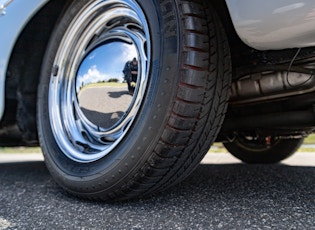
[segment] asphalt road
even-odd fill
[[[67,194],[54,183],[39,155],[28,155],[24,159],[19,155],[12,155],[12,158],[1,156],[0,171],[0,229],[315,229],[315,153],[308,153],[303,155],[305,162],[296,164],[294,159],[284,164],[266,166],[262,165],[245,165],[225,154],[209,154],[192,175],[182,183],[167,191],[149,198],[119,203],[92,202],[78,199]],[[298,153],[296,159],[300,158]]]
[[[96,125],[104,128],[108,128],[112,126],[117,122],[118,122],[128,109],[132,100],[132,96],[128,92],[127,88],[127,84],[123,84],[119,87],[111,87],[107,86],[99,87],[88,87],[81,92],[79,96],[79,103],[83,113],[88,119],[90,121]],[[93,100],[90,99],[93,98]]]

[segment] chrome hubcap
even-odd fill
[[[59,147],[68,158],[81,163],[87,163],[95,161],[109,154],[122,140],[128,132],[138,112],[145,93],[148,77],[150,58],[150,37],[147,22],[143,12],[138,4],[132,0],[97,0],[90,3],[83,8],[72,21],[61,42],[54,61],[54,65],[50,82],[49,95],[49,107],[50,121],[55,139]],[[126,62],[129,68],[123,73]],[[132,89],[130,93],[127,88]]]

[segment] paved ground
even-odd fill
[[[80,93],[79,99],[79,103],[82,110],[85,116],[94,124],[104,128],[108,128],[115,124],[125,113],[129,107],[131,102],[132,98],[127,89],[127,84],[122,84],[122,87],[111,87],[107,86],[99,87],[88,87]],[[90,99],[93,98],[93,100]]]
[[[283,164],[267,166],[261,165],[245,165],[226,154],[208,154],[204,161],[190,177],[182,183],[165,192],[146,199],[136,200],[123,203],[108,203],[84,201],[70,196],[60,189],[52,180],[39,154],[27,154],[24,159],[19,155],[10,154],[12,159],[2,155],[0,159],[0,218],[0,229],[315,229],[315,153],[298,153]]]

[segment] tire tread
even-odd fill
[[[223,33],[223,29],[217,19],[204,12],[211,11],[210,7],[205,10],[206,6],[198,1],[180,1],[184,31],[183,60],[179,85],[177,95],[169,121],[153,154],[142,169],[142,173],[133,179],[143,184],[145,180],[150,185],[147,190],[141,191],[144,195],[163,190],[184,179],[189,175],[202,159],[215,139],[223,122],[227,107],[227,101],[229,97],[230,83],[230,57],[228,45]],[[151,178],[157,179],[158,175],[159,181],[155,183],[151,183]],[[223,53],[217,52],[216,49],[222,50]],[[220,33],[215,35],[215,31]]]

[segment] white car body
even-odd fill
[[[255,49],[264,50],[276,49],[276,50],[289,48],[315,46],[315,34],[312,28],[315,26],[315,2],[311,0],[297,1],[299,0],[281,0],[275,1],[269,0],[265,1],[253,0],[226,0],[230,12],[233,23],[238,34],[244,42]]]

